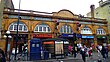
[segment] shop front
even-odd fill
[[[97,37],[97,43],[101,45],[103,45],[103,43],[107,43],[108,41],[107,40],[107,36],[99,35]]]
[[[85,46],[90,47],[94,42],[94,36],[82,36],[82,44],[87,45]]]
[[[43,39],[42,41],[43,45],[43,49],[47,51],[51,54],[51,58],[55,58],[64,57],[64,54],[68,52],[68,45],[69,43],[67,39],[59,38],[51,38],[47,39]]]
[[[13,45],[12,49],[14,47],[15,49],[16,43],[15,45],[17,38],[18,39],[17,46],[19,50],[17,51],[22,52],[22,48],[24,45],[25,44],[28,42],[28,34],[18,34],[18,38],[16,36],[16,34],[11,34],[13,39]]]
[[[70,44],[72,45],[74,42],[75,40],[76,42],[76,34],[75,33],[73,34],[63,34],[59,37],[61,38],[68,39]]]

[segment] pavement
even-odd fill
[[[62,59],[53,59],[43,60],[29,61],[9,61],[12,62],[83,62],[82,59],[81,55],[79,54],[78,53],[76,58],[75,58],[72,56],[67,57]],[[86,61],[89,62],[98,62],[98,59],[101,59],[102,61],[103,62],[110,62],[110,58],[109,60],[110,56],[110,51],[108,55],[109,55],[109,58],[105,60],[105,59],[102,58],[102,56],[95,52],[95,54],[94,52],[92,58],[86,57]],[[8,60],[7,62],[9,62]]]

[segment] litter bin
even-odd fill
[[[44,59],[48,59],[49,57],[49,52],[48,51],[44,51]]]

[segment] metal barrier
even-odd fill
[[[17,60],[28,61],[29,60],[29,56],[28,53],[17,53],[16,58]],[[7,53],[7,57],[9,62],[12,61],[16,60],[15,59],[15,54],[9,53]]]
[[[65,57],[68,53],[67,52],[59,51],[55,51],[55,53],[52,53],[47,51],[43,51],[43,55],[42,57],[41,52],[31,53],[18,53],[16,59],[22,61],[26,61],[35,59],[36,60],[45,60],[54,58],[58,59],[61,58],[65,58]],[[9,62],[11,61],[11,62],[15,60],[15,54],[9,53],[7,55],[9,59]],[[30,56],[30,54],[31,54],[31,55]]]

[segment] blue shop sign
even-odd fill
[[[74,37],[74,34],[62,34],[61,37]]]
[[[82,38],[94,38],[94,36],[82,36]]]
[[[82,35],[80,34],[76,34],[77,39],[78,38],[82,38]]]

